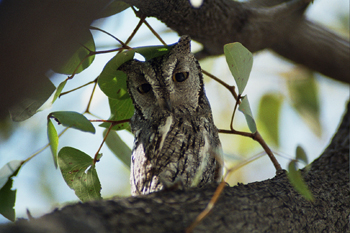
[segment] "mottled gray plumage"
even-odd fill
[[[128,76],[127,83],[129,92],[135,107],[135,112],[130,122],[132,131],[135,135],[135,140],[131,160],[131,185],[132,195],[146,194],[159,190],[176,182],[181,182],[184,188],[203,185],[211,182],[220,181],[222,176],[222,160],[221,146],[218,136],[218,131],[213,122],[210,106],[204,91],[202,72],[198,62],[190,52],[190,37],[182,36],[177,44],[176,43],[168,54],[143,62],[132,60],[122,65],[119,69],[125,72]]]

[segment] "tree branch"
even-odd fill
[[[223,54],[223,46],[228,43],[235,42],[240,42],[252,52],[256,52],[267,48],[292,61],[298,63],[332,78],[343,82],[350,83],[350,46],[349,41],[340,37],[326,29],[307,20],[303,14],[307,6],[304,0],[292,0],[273,6],[268,7],[264,1],[243,2],[228,0],[205,0],[202,6],[198,9],[192,8],[188,0],[126,0],[124,1],[139,8],[142,14],[149,17],[156,17],[181,35],[189,35],[195,40],[203,44],[203,50],[196,55],[199,59],[207,56]]]
[[[312,163],[310,171],[302,171],[305,180],[315,199],[314,203],[307,201],[292,188],[285,173],[268,180],[225,188],[211,214],[195,228],[194,232],[345,232],[349,230],[348,217],[350,213],[349,178],[349,141],[350,116],[348,103],[348,109],[338,130],[331,143],[321,156]],[[31,232],[73,232],[183,232],[188,227],[207,205],[217,186],[211,185],[200,189],[196,188],[186,191],[159,192],[144,196],[123,198],[84,203],[73,204],[29,222],[22,220],[14,224],[0,226],[0,232],[22,233]]]
[[[250,50],[254,52],[269,48],[284,57],[340,81],[350,84],[350,69],[349,40],[341,38],[328,30],[311,22],[304,18],[303,13],[307,5],[303,0],[252,0],[248,2],[240,2],[229,0],[205,0],[201,8],[197,9],[192,8],[187,0],[123,0],[139,8],[143,15],[156,17],[181,35],[187,34],[204,46],[203,51],[197,54],[198,59],[206,56],[223,54],[223,44],[236,41],[240,42]],[[63,64],[86,39],[85,35],[91,23],[110,1],[106,0],[96,1],[91,0],[85,1],[83,5],[78,2],[70,1],[51,1],[44,4],[34,1],[26,3],[8,0],[3,0],[0,4],[0,43],[0,72],[4,78],[0,90],[0,99],[5,100],[0,102],[0,119],[8,114],[8,109],[18,103],[25,97],[32,97],[33,93],[42,92],[38,91],[40,84],[47,80],[44,74],[50,69]],[[61,25],[72,25],[67,28]]]

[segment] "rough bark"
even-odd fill
[[[320,157],[313,162],[309,171],[302,171],[305,180],[315,199],[314,202],[307,201],[293,189],[284,173],[266,181],[250,183],[246,185],[240,184],[233,187],[226,187],[219,199],[212,212],[195,228],[194,232],[346,232],[350,231],[348,219],[350,212],[349,177],[349,141],[350,116],[348,103],[348,109],[338,130],[330,144]],[[194,189],[187,191],[165,191],[137,197],[117,198],[110,200],[74,204],[55,211],[38,219],[34,219],[29,222],[22,220],[13,225],[12,224],[0,226],[0,232],[8,233],[45,232],[52,233],[77,232],[183,232],[188,227],[207,205],[217,187],[211,186],[198,189]]]

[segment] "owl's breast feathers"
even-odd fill
[[[163,189],[163,185],[159,180],[159,175],[167,182],[171,183],[180,179],[185,188],[193,186],[203,186],[204,184],[222,180],[222,166],[223,162],[220,142],[218,136],[217,129],[209,119],[202,117],[195,117],[187,119],[171,115],[164,118],[157,125],[147,124],[135,133],[135,143],[132,156],[132,169],[131,179],[133,194],[145,194]]]

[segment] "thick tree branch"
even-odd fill
[[[350,83],[350,51],[349,42],[342,39],[321,26],[306,20],[304,20],[299,26],[291,30],[290,33],[280,37],[283,42],[272,45],[271,49],[280,55],[302,65],[306,66],[310,69],[315,70],[325,75],[346,83]]]
[[[331,143],[321,156],[312,163],[310,171],[303,171],[304,178],[315,198],[314,202],[307,201],[292,188],[285,173],[269,180],[231,187],[226,187],[210,215],[196,227],[194,232],[345,232],[349,231],[348,219],[350,212],[349,177],[349,141],[350,116],[348,103],[348,109],[338,130]],[[193,222],[196,217],[207,205],[215,190],[215,186],[210,186],[200,189],[193,189],[186,191],[160,192],[144,196],[123,198],[85,203],[74,204],[29,222],[22,220],[13,225],[12,224],[0,226],[0,232],[6,233],[47,232],[73,232],[175,232],[183,232]]]
[[[158,18],[181,35],[187,34],[204,45],[204,49],[197,57],[204,57],[210,55],[219,55],[223,53],[223,45],[237,40],[253,52],[269,48],[286,58],[315,70],[337,80],[350,84],[350,69],[349,40],[344,39],[325,29],[308,21],[304,18],[303,13],[307,5],[301,1],[271,0],[253,0],[243,3],[230,0],[205,0],[203,6],[198,9],[192,8],[187,0],[123,0],[139,8],[144,15]],[[79,45],[78,40],[82,43],[86,40],[85,35],[89,26],[110,1],[106,0],[97,1],[89,0],[82,4],[78,1],[62,0],[50,1],[43,3],[39,1],[19,1],[3,0],[0,4],[0,72],[3,78],[0,88],[0,119],[8,114],[7,110],[25,97],[31,96],[38,91],[40,84],[47,80],[45,73],[54,66],[58,66],[66,61]],[[284,3],[275,7],[278,3]]]
[[[288,1],[276,6],[267,7],[260,6],[259,1],[247,2],[238,2],[230,0],[205,0],[202,6],[198,9],[192,8],[188,0],[126,0],[124,1],[139,8],[143,15],[156,17],[181,35],[189,35],[195,40],[203,44],[203,51],[196,55],[200,58],[210,55],[218,55],[223,54],[223,48],[224,44],[239,41],[251,51],[254,52],[269,48],[284,57],[339,81],[350,83],[350,49],[349,40],[344,39],[322,27],[311,22],[304,18],[303,13],[307,5],[304,0],[296,0]],[[273,2],[283,2],[279,0]],[[264,5],[268,5],[262,1]]]

